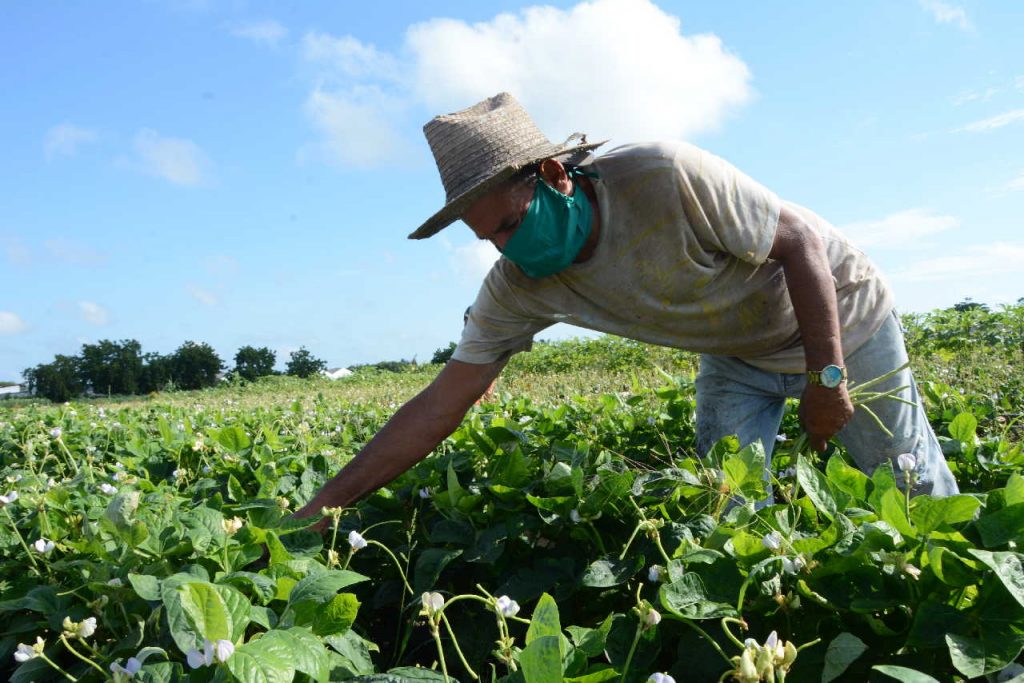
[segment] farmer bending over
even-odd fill
[[[297,514],[310,517],[326,506],[347,506],[408,470],[455,430],[513,353],[529,349],[536,333],[559,322],[701,354],[697,390],[697,449],[702,456],[722,437],[735,433],[743,446],[759,439],[770,457],[787,398],[800,398],[800,418],[814,449],[822,451],[836,435],[862,471],[870,473],[880,464],[903,453],[913,452],[917,468],[914,492],[946,497],[958,489],[929,423],[908,368],[880,388],[906,386],[900,401],[882,400],[871,405],[893,435],[890,439],[864,411],[853,411],[846,382],[864,382],[903,366],[908,359],[891,292],[871,261],[825,220],[805,208],[783,200],[723,160],[686,142],[628,144],[596,157],[588,152],[599,146],[576,134],[560,145],[548,141],[513,96],[503,93],[458,112],[434,118],[424,128],[448,198],[444,207],[409,236],[414,239],[428,238],[458,219],[503,254],[485,278],[453,356],[433,382],[398,411],[364,449]]]

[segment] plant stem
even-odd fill
[[[38,575],[39,572],[38,566],[30,549],[24,539],[13,517],[5,505],[4,507],[4,511],[10,521],[11,526],[19,540],[33,568]]]
[[[88,664],[100,672],[102,676],[106,677],[107,675],[103,669],[91,659],[81,654],[74,648],[71,645],[64,634],[61,634],[59,639],[74,656]]]
[[[378,546],[386,552],[393,561],[401,576],[405,587],[411,596],[414,592],[409,583],[400,563],[390,549],[386,545],[374,540],[368,540],[367,543]]]
[[[45,653],[40,652],[38,656],[55,670],[61,673],[64,677],[73,682],[76,682],[78,679],[73,676],[66,671],[46,656]],[[104,671],[104,676],[106,675]]]
[[[447,630],[461,663],[473,680],[478,680],[479,677],[467,662],[462,652],[457,639],[451,626],[447,618],[442,611],[440,617],[444,624]]]
[[[450,683],[445,658],[444,659],[443,646],[440,637],[439,630],[436,623],[432,621],[431,624],[431,632],[437,648],[439,660],[442,670],[445,683]]]
[[[643,626],[642,619],[638,624],[631,646],[624,664],[620,683],[625,683],[627,678],[631,663],[633,657],[642,632]]]

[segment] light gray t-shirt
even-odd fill
[[[593,182],[601,216],[599,240],[591,258],[548,278],[531,279],[504,256],[497,261],[485,278],[453,358],[468,363],[490,363],[509,353],[529,349],[535,334],[554,323],[562,322],[642,341],[704,353],[739,357],[754,366],[770,371],[798,373],[806,370],[799,332],[780,262],[768,259],[783,202],[776,195],[723,160],[686,142],[627,145],[596,158],[587,168],[599,174]],[[891,293],[876,269],[864,254],[818,215],[798,205],[785,203],[818,230],[824,242],[836,287],[844,353],[851,353],[873,335],[893,306]]]

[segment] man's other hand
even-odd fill
[[[828,388],[812,384],[807,385],[801,398],[799,409],[799,416],[802,424],[808,435],[811,447],[821,453],[827,448],[828,440],[842,429],[852,418],[854,410],[845,383],[836,388]]]

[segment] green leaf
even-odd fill
[[[735,609],[729,605],[710,601],[700,578],[696,573],[690,572],[677,581],[662,585],[659,591],[659,602],[670,613],[678,617],[689,619],[700,619],[719,618],[736,615]]]
[[[284,618],[289,614],[296,624],[309,624],[313,622],[318,614],[326,604],[333,600],[338,591],[351,585],[368,580],[366,576],[347,570],[333,570],[314,576],[308,576],[295,585],[288,598],[288,605],[285,612],[282,616],[282,622],[287,623]]]
[[[520,663],[526,683],[562,683],[562,661],[560,648],[561,642],[560,636],[545,635],[534,637],[520,655]]]
[[[988,548],[1001,546],[1012,540],[1020,539],[1024,534],[1024,503],[1013,504],[991,513],[985,514],[978,519],[975,525],[981,536],[983,545]]]
[[[840,511],[839,506],[829,486],[828,481],[822,473],[810,463],[806,457],[800,455],[797,460],[796,469],[798,482],[818,511],[831,521]]]
[[[553,598],[545,592],[540,598],[533,612],[526,636],[527,646],[538,638],[550,636],[555,638],[560,645],[561,631],[558,608]],[[558,658],[560,671],[561,654]]]
[[[296,671],[306,674],[316,682],[325,683],[329,678],[330,669],[327,650],[318,638],[307,630],[302,628],[293,628],[286,630],[271,630],[256,642],[262,642],[263,648],[275,652],[282,650],[289,653],[290,660]]]
[[[949,424],[949,432],[952,438],[969,445],[973,446],[978,422],[973,414],[964,412],[957,415]]]
[[[453,506],[457,505],[460,499],[467,495],[465,491],[460,484],[451,460],[449,460],[447,470],[447,491],[451,505]]]
[[[251,641],[237,648],[227,661],[226,666],[233,676],[243,683],[291,683],[294,677],[295,669],[291,653],[286,645],[279,639],[266,637],[273,631],[262,637]]]
[[[867,501],[867,490],[869,479],[863,472],[849,465],[838,455],[833,455],[828,461],[826,468],[826,475],[833,486],[849,495],[855,500],[862,503]]]
[[[723,457],[722,470],[725,475],[726,483],[734,493],[742,495],[748,499],[760,498],[764,490],[765,452],[759,440],[736,452]]]
[[[276,533],[267,530],[266,535],[266,542],[269,554],[269,560],[271,565],[285,562],[294,559],[291,554],[282,543]]]
[[[905,536],[913,538],[917,536],[917,532],[911,525],[906,514],[906,502],[903,494],[899,489],[893,471],[891,463],[887,461],[875,469],[871,478],[873,485],[869,498],[869,503],[878,514],[880,518]]]
[[[227,481],[227,486],[228,498],[233,501],[238,502],[248,499],[248,497],[240,482],[238,480],[233,474],[230,474]]]
[[[1009,593],[1024,607],[1024,565],[1022,561],[1023,555],[1013,552],[991,552],[972,548],[967,551],[993,570]]]
[[[233,453],[238,453],[250,447],[252,443],[244,430],[237,426],[230,426],[219,430],[214,434],[215,440],[227,450]]]
[[[608,667],[594,671],[578,677],[568,677],[564,679],[564,683],[601,683],[621,677],[618,671],[612,667]]]
[[[955,524],[971,520],[980,506],[980,501],[974,496],[960,494],[942,498],[932,498],[928,496],[919,496],[913,500],[913,505],[911,511],[911,517],[920,534],[928,534],[946,524]]]
[[[334,596],[331,600],[314,618],[312,626],[313,633],[319,636],[323,636],[343,633],[349,629],[355,621],[360,605],[355,595],[351,593],[341,593]]]
[[[112,522],[117,530],[123,532],[129,531],[134,518],[134,514],[138,507],[141,493],[136,490],[133,490],[116,494],[111,500],[107,506],[104,515],[110,522]]]
[[[612,626],[612,615],[608,615],[599,627],[594,629],[577,626],[570,626],[566,628],[576,649],[582,652],[589,658],[597,657],[604,651],[607,638]]]
[[[345,667],[354,675],[372,674],[375,670],[370,654],[371,650],[377,651],[376,645],[358,635],[355,631],[350,630],[341,635],[325,636],[324,641],[346,662]]]
[[[912,669],[900,666],[890,665],[876,665],[871,669],[878,671],[904,683],[940,683],[936,679],[928,675]]]
[[[179,573],[162,580],[160,586],[161,596],[171,636],[182,653],[186,653],[191,649],[202,649],[203,639],[195,630],[182,604],[181,596],[178,592],[178,588],[189,583],[204,581],[195,575],[186,573]]]
[[[584,586],[598,588],[605,588],[623,584],[643,568],[644,560],[643,555],[634,555],[630,559],[620,560],[613,558],[600,559],[590,564],[584,572],[581,581]]]
[[[418,555],[415,565],[413,577],[413,588],[414,594],[418,595],[434,587],[441,573],[450,562],[461,555],[463,551],[459,549],[429,548]]]
[[[954,587],[965,587],[977,583],[978,577],[975,563],[967,560],[951,550],[942,546],[932,546],[928,552],[929,566],[938,579],[945,584]]]
[[[865,652],[867,647],[862,640],[847,632],[843,632],[834,638],[829,645],[825,657],[825,663],[821,678],[821,683],[828,683],[843,674],[849,666]]]
[[[231,625],[226,605],[212,584],[199,582],[180,585],[178,591],[182,606],[198,634],[212,642],[223,639],[231,639]]]
[[[945,638],[952,662],[956,669],[969,678],[976,678],[1002,669],[1019,654],[1021,647],[1020,639],[993,637],[985,637],[978,639],[956,634],[946,634]]]
[[[154,576],[129,573],[127,577],[129,582],[137,594],[145,600],[160,600],[160,580]]]

